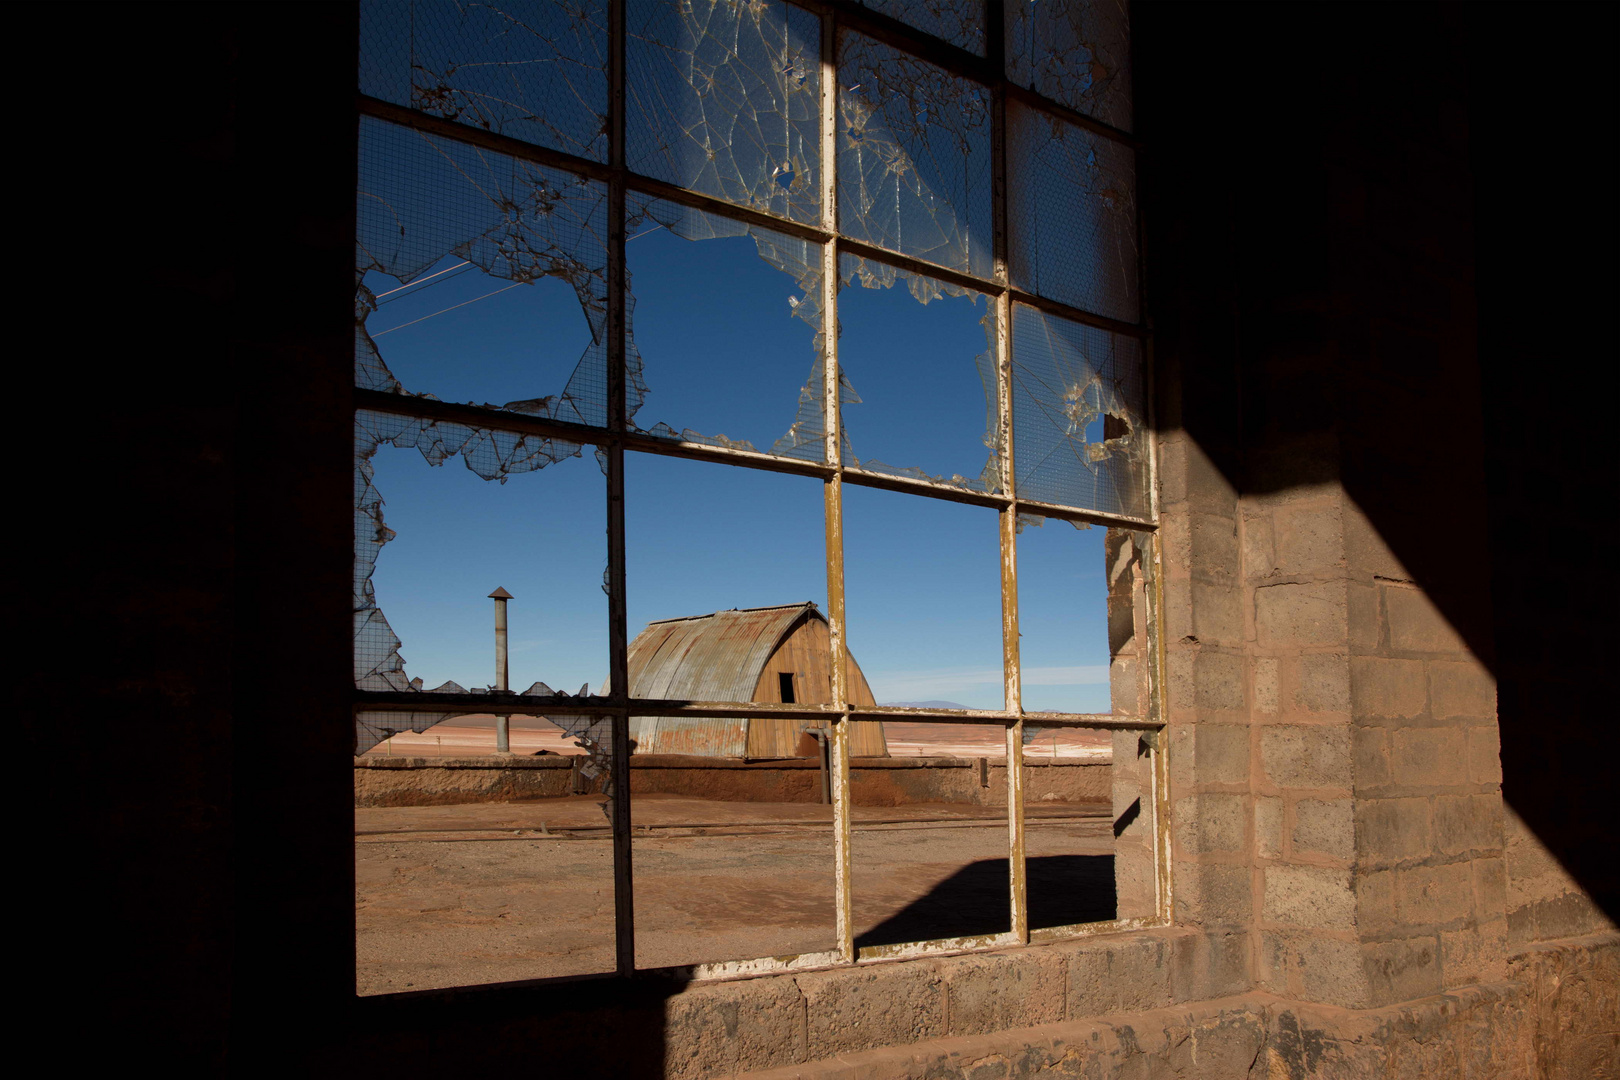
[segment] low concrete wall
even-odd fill
[[[432,805],[561,797],[574,791],[574,773],[584,757],[547,755],[538,757],[482,758],[363,757],[354,759],[354,791],[356,807]],[[748,762],[680,756],[639,755],[632,758],[631,785],[632,793],[667,793],[723,801],[820,802],[821,784],[818,762],[806,759]],[[930,802],[990,806],[1006,805],[1005,766],[1001,759],[920,758],[866,758],[851,763],[851,792],[856,806],[895,806]],[[1026,801],[1107,802],[1110,798],[1110,764],[1059,760],[1025,764]]]

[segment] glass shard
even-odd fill
[[[467,378],[467,370],[502,373],[482,381],[506,386],[508,402],[485,406],[594,426],[606,425],[606,190],[603,185],[563,172],[364,117],[360,128],[360,180],[357,211],[356,385],[367,389],[434,396]],[[433,274],[437,280],[462,281],[451,268],[462,262],[474,267],[495,291],[556,279],[571,289],[584,318],[588,344],[559,393],[541,385],[550,341],[527,342],[533,370],[509,358],[449,351],[422,367],[422,385],[405,387],[386,362],[369,319],[379,311],[378,274],[406,286]],[[479,289],[467,303],[484,299]]]
[[[1140,319],[1136,230],[1134,152],[1121,144],[1015,102],[1008,104],[1008,168],[1016,180],[1009,186],[1009,268],[1014,286],[1095,313],[1131,323]]]
[[[651,370],[645,368],[647,410],[660,421],[637,428],[665,438],[820,461],[825,457],[822,363],[821,245],[665,201],[634,195],[629,200],[627,259],[636,289],[634,314],[637,348],[655,354]]]
[[[1014,465],[1018,495],[1024,499],[1141,518],[1149,515],[1145,400],[1141,348],[1138,339],[1094,328],[1020,304],[1014,305],[1012,333],[1012,374]]]
[[[807,223],[821,220],[819,147],[820,23],[815,15],[777,0],[647,0],[627,6],[626,162],[633,171],[750,208]]]
[[[840,230],[847,236],[942,266],[987,278],[992,273],[991,96],[989,89],[852,31],[840,43],[838,161]]]
[[[1007,0],[1005,7],[1006,47],[1006,75],[1011,81],[1122,130],[1130,131],[1132,123],[1129,22],[1128,0]]]
[[[427,465],[439,465],[460,454],[469,471],[484,480],[506,480],[581,454],[581,447],[569,442],[368,411],[356,414],[355,451],[355,553],[353,583],[354,679],[357,690],[423,692],[424,678],[407,675],[401,640],[378,604],[374,579],[378,555],[397,534],[384,521],[384,498],[376,483],[374,458],[381,447],[414,448]],[[407,731],[422,732],[450,717],[446,712],[401,710],[393,713],[362,714],[356,718],[356,754],[364,753],[392,735]],[[595,571],[574,580],[588,582],[589,588],[537,585],[531,592],[551,594],[554,619],[563,596],[580,625],[566,635],[569,649],[589,648],[592,640],[605,649],[605,628],[583,615],[580,603],[598,603]],[[465,671],[452,664],[428,673],[432,679],[445,678],[432,692],[466,693],[475,679],[478,666]],[[427,517],[454,534],[442,542],[472,543],[479,530],[450,512]],[[547,676],[558,683],[578,677],[588,685],[591,665],[580,668],[577,657],[557,669],[555,653]],[[590,549],[586,537],[599,536],[601,529],[587,527],[552,553],[556,560]],[[440,568],[426,576],[441,576],[448,568],[475,566],[482,570],[499,570],[487,560],[456,559],[441,553]],[[600,496],[584,501],[569,496],[566,504],[589,515],[606,502]],[[511,530],[498,520],[481,543],[486,549]],[[437,633],[447,623],[443,611],[417,620]],[[475,634],[468,655],[487,654],[488,639]],[[596,567],[605,563],[604,541],[585,560]],[[535,568],[514,557],[509,575],[532,572]],[[482,610],[482,590],[467,585],[468,601]],[[439,652],[459,655],[453,636],[440,643]],[[549,696],[555,692],[538,681],[525,693]]]
[[[601,0],[511,0],[499,3],[469,3],[452,0],[363,0],[360,6],[360,92],[456,122],[598,161],[606,161],[608,112],[607,62],[608,30],[607,4]]]

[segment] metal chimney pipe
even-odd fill
[[[489,596],[495,601],[495,647],[496,673],[495,690],[497,694],[509,693],[507,601],[513,598],[504,588],[498,587]],[[496,715],[496,754],[509,754],[509,715]]]

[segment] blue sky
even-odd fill
[[[398,536],[381,551],[373,581],[379,604],[400,638],[408,672],[431,687],[447,679],[478,687],[493,680],[492,588],[511,591],[511,684],[519,691],[537,679],[568,692],[600,686],[607,669],[604,478],[592,454],[498,483],[482,481],[455,459],[431,469],[416,451],[382,447],[373,461],[387,524]],[[688,242],[650,224],[627,248],[636,303],[633,330],[646,366],[649,397],[635,421],[749,440],[764,451],[789,427],[812,360],[813,329],[792,315],[793,280],[760,259],[749,237]],[[845,485],[846,597],[851,647],[881,701],[946,699],[972,707],[1002,706],[997,519],[992,510]],[[626,467],[628,602],[632,637],[650,620],[730,608],[826,599],[821,482],[809,478],[633,453]],[[985,300],[945,297],[920,305],[901,284],[889,289],[845,288],[840,295],[841,359],[861,402],[845,409],[855,455],[945,475],[977,476],[984,465],[985,396],[973,358],[985,349]],[[590,339],[572,289],[553,278],[514,287],[469,267],[386,296],[399,283],[375,272],[366,279],[382,304],[368,322],[382,356],[406,388],[449,400],[498,403],[559,392]],[[1026,708],[1107,711],[1103,531],[1051,522],[1020,534],[1020,602]]]

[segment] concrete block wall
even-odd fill
[[[1256,987],[1293,998],[1359,1008],[1374,1007],[1504,976],[1508,948],[1508,865],[1492,677],[1393,555],[1337,482],[1291,485],[1276,492],[1239,495],[1190,440],[1171,435],[1161,446],[1165,521],[1163,535],[1174,911],[1176,923],[1247,934]],[[1538,917],[1569,934],[1601,926],[1523,834],[1514,853],[1534,881],[1523,889],[1521,924]]]
[[[1160,441],[1162,530],[1161,555],[1166,673],[1163,691],[1170,776],[1172,915],[1175,922],[1245,943],[1240,951],[1246,970],[1252,950],[1247,943],[1255,915],[1252,747],[1249,670],[1252,665],[1244,628],[1237,492],[1194,441],[1175,434]]]
[[[1148,917],[1157,913],[1157,862],[1154,851],[1157,809],[1150,748],[1139,731],[1114,731],[1110,773],[1114,832],[1114,866],[1118,918]],[[1148,576],[1143,554],[1152,549],[1140,547],[1130,530],[1109,528],[1105,541],[1105,560],[1108,585],[1107,616],[1109,637],[1112,708],[1115,716],[1150,716],[1150,689],[1147,675],[1152,661],[1147,630],[1150,614],[1147,601]]]
[[[1506,971],[1507,905],[1502,778],[1493,678],[1354,505],[1347,501],[1344,512],[1347,585],[1352,594],[1351,703],[1354,714],[1355,846],[1358,927],[1371,1002],[1380,1004],[1503,977]]]

